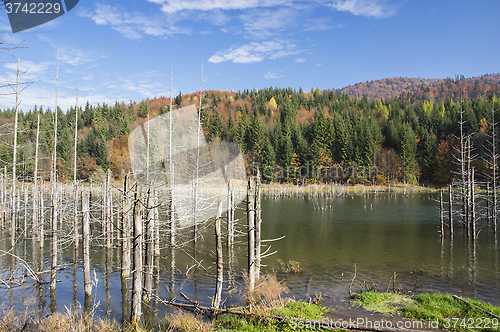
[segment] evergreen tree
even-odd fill
[[[247,149],[246,133],[248,125],[248,120],[246,116],[242,116],[238,121],[238,125],[236,131],[236,140],[241,149],[242,153],[246,153]]]
[[[222,135],[223,129],[223,125],[221,117],[217,109],[214,112],[211,123],[210,136],[213,139]]]
[[[401,132],[400,137],[399,155],[400,154],[403,164],[405,175],[405,179],[410,183],[415,183],[416,179],[417,171],[416,159],[417,145],[416,137],[414,132],[409,124],[405,124]]]
[[[176,98],[175,96],[174,102],[177,107],[180,107],[182,103],[183,99],[181,91],[179,91],[179,94]]]
[[[147,102],[148,101],[141,101],[137,114],[140,118],[147,118],[147,117],[149,113],[149,106]]]

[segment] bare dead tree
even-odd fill
[[[19,75],[20,59],[18,58],[17,66],[16,85],[15,115],[14,130],[13,154],[12,169],[12,186],[11,193],[12,202],[11,211],[11,247],[14,247],[15,243],[16,231],[16,215],[15,211],[16,203],[15,199],[16,195],[16,183],[17,179],[16,176],[17,144],[18,117],[19,95]]]
[[[212,308],[219,309],[222,298],[223,274],[223,256],[222,247],[221,224],[222,202],[219,202],[218,213],[215,222],[215,228],[216,250],[216,263],[217,269],[216,286],[216,290],[213,299],[212,304]]]
[[[73,162],[74,171],[73,175],[74,193],[75,197],[74,202],[74,208],[73,237],[75,246],[78,247],[78,242],[79,244],[78,237],[79,237],[78,232],[78,208],[77,201],[78,203],[77,173],[77,152],[78,118],[78,101],[79,83],[79,79],[77,82],[76,109],[75,107],[75,127],[74,132],[75,130],[74,139],[74,164]]]
[[[253,293],[255,286],[255,208],[254,204],[255,194],[255,181],[253,176],[250,176],[248,180],[247,204],[247,208],[248,246],[248,269],[249,287],[248,291]]]
[[[488,185],[491,185],[492,192],[491,203],[491,212],[488,213],[489,217],[488,219],[492,226],[493,232],[496,234],[498,217],[498,181],[499,175],[497,169],[499,166],[499,161],[500,155],[496,149],[497,139],[497,122],[495,119],[495,112],[499,109],[495,109],[495,104],[496,98],[493,94],[492,98],[491,121],[488,123],[491,127],[491,134],[489,135],[489,139],[485,147],[486,152],[486,156],[485,160],[490,172],[486,172],[485,176],[488,181]],[[488,204],[489,202],[489,196],[488,197]],[[489,189],[487,194],[489,195]]]
[[[40,114],[37,114],[37,128],[35,148],[35,160],[33,185],[32,200],[32,226],[34,230],[34,236],[39,236],[39,242],[44,242],[40,235],[39,227],[43,227],[43,226],[39,217],[39,210],[38,199],[39,195],[38,188],[38,160],[39,142],[40,120]]]
[[[84,281],[84,286],[85,296],[90,298],[91,296],[92,285],[90,277],[90,199],[89,190],[82,190],[82,214],[83,218],[82,220],[83,252]]]
[[[133,248],[133,258],[134,256],[133,265],[133,279],[132,300],[131,319],[133,324],[139,323],[142,312],[142,281],[143,277],[142,247],[143,243],[142,234],[142,204],[139,189],[137,185],[134,200],[134,225]]]
[[[153,206],[152,202],[154,194],[153,193],[153,185],[150,184],[147,194],[146,209],[146,223],[145,221],[146,228],[145,251],[145,263],[144,284],[143,301],[146,305],[150,305],[151,299],[151,295],[153,283],[153,269],[154,247],[154,229]]]

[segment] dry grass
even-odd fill
[[[259,280],[256,281],[254,292],[247,292],[246,296],[249,303],[252,307],[252,312],[262,314],[266,314],[273,310],[278,310],[284,307],[288,301],[282,298],[282,294],[288,291],[288,289],[283,283],[278,280],[275,275],[266,274],[260,276]],[[247,286],[246,288],[248,291],[249,286],[247,275],[244,279]]]
[[[300,268],[300,265],[298,261],[292,260],[290,259],[286,264],[283,260],[279,259],[278,258],[278,262],[281,266],[282,271],[286,273],[292,273],[297,274],[303,272],[303,269]]]
[[[195,316],[191,313],[187,313],[179,310],[174,314],[172,314],[166,317],[166,331],[173,332],[191,332],[214,331],[213,324],[205,321],[200,317]]]
[[[0,332],[9,332],[18,330],[23,327],[29,322],[29,318],[24,315],[16,316],[12,311],[8,311],[8,312],[2,314],[2,317],[0,321]]]
[[[0,332],[24,331],[37,332],[115,332],[122,331],[121,327],[116,321],[112,321],[108,319],[96,318],[91,315],[86,317],[81,311],[67,309],[66,313],[56,313],[40,319],[36,319],[28,315],[26,311],[22,315],[17,315],[11,310],[2,314],[2,318],[0,324]]]

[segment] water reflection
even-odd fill
[[[320,293],[334,305],[340,305],[347,297],[348,285],[353,273],[353,263],[357,265],[357,277],[353,290],[365,285],[377,284],[379,290],[385,290],[393,273],[397,273],[396,287],[413,291],[448,292],[500,305],[500,256],[496,235],[488,226],[479,234],[478,242],[468,241],[465,228],[456,227],[453,235],[441,237],[439,215],[430,195],[415,195],[411,197],[389,196],[381,194],[369,197],[351,196],[336,197],[323,203],[308,199],[262,199],[263,239],[271,239],[286,235],[283,240],[269,243],[278,253],[265,259],[262,273],[275,273],[290,289],[288,296],[303,298]],[[0,287],[0,297],[2,304],[23,310],[31,295],[38,316],[42,317],[47,310],[54,311],[82,304],[87,314],[96,304],[95,312],[99,315],[107,315],[127,322],[130,318],[131,278],[122,272],[121,250],[107,250],[94,240],[91,249],[91,275],[95,274],[97,283],[93,287],[93,299],[85,296],[83,290],[82,252],[74,246],[61,245],[62,251],[60,265],[64,269],[58,272],[57,292],[49,292],[46,284],[25,283],[24,287],[11,288]],[[182,300],[181,292],[191,299],[205,305],[210,305],[215,289],[215,243],[212,226],[200,231],[204,239],[197,242],[195,251],[186,247],[175,249],[170,246],[169,229],[166,220],[161,220],[159,233],[166,237],[160,245],[160,256],[155,258],[153,278],[153,293],[161,298]],[[233,246],[224,245],[224,284],[222,297],[226,305],[238,305],[243,303],[240,290],[244,287],[242,276],[246,268],[246,238],[238,235]],[[16,255],[23,257],[36,272],[42,272],[50,266],[50,245],[40,246],[39,242],[30,240],[17,242]],[[156,301],[154,297],[149,306],[144,306],[144,318],[151,324],[170,310]],[[18,262],[13,256],[0,257],[0,269],[4,278],[19,273]],[[304,273],[296,274],[282,271],[277,259],[297,261]],[[236,226],[235,235],[244,233],[245,214],[238,209],[235,213]],[[10,250],[10,237],[0,232],[2,250]],[[93,223],[93,240],[101,233]],[[178,230],[178,243],[184,242],[182,231]],[[40,278],[47,282],[50,274],[39,274]],[[165,219],[167,214],[164,209],[158,213]],[[329,208],[318,209],[318,203]],[[198,267],[192,267],[196,261],[202,264]]]

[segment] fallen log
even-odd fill
[[[456,295],[453,295],[453,299],[454,298],[467,304],[491,316],[500,320],[500,316],[498,316],[494,314],[493,313],[481,308],[476,305],[475,305],[464,299]]]

